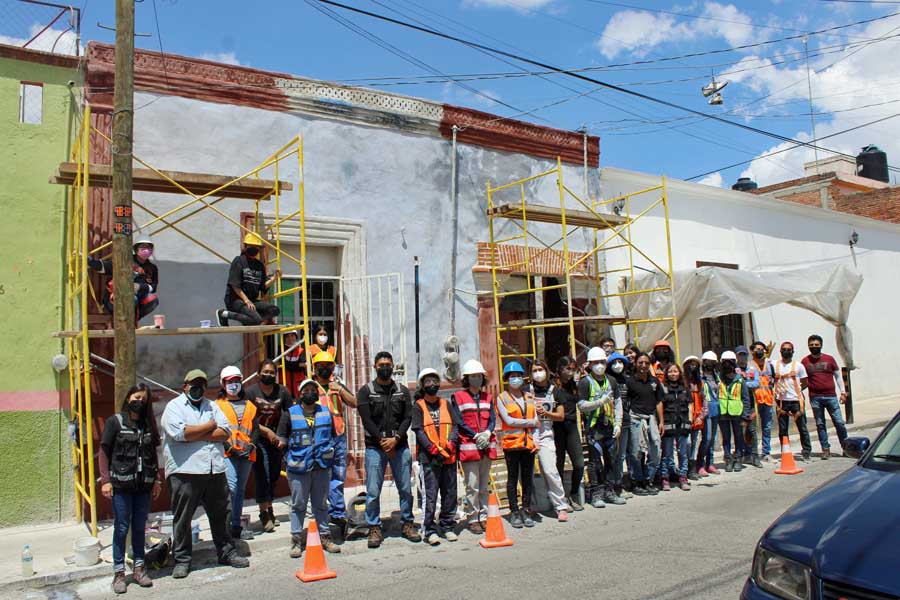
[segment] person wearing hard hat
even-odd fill
[[[335,427],[334,454],[331,469],[331,479],[329,495],[329,514],[331,522],[337,527],[339,537],[344,538],[347,529],[346,508],[344,493],[347,463],[347,447],[346,424],[344,412],[345,405],[351,408],[357,408],[357,398],[334,376],[335,362],[334,355],[327,351],[320,351],[312,358],[312,365],[315,373],[312,379],[318,386],[319,403],[329,410]]]
[[[225,296],[225,308],[216,311],[217,323],[222,327],[228,326],[228,320],[235,320],[245,325],[259,325],[265,323],[273,323],[279,312],[278,306],[261,300],[271,286],[280,278],[281,274],[278,270],[270,277],[267,273],[265,263],[258,258],[264,243],[259,234],[249,231],[243,238],[244,251],[231,261]]]
[[[497,441],[494,433],[495,423],[494,400],[486,388],[486,371],[478,360],[468,360],[462,367],[462,390],[456,392],[452,397],[451,409],[459,414],[459,442],[458,453],[464,476],[466,495],[465,509],[469,532],[478,535],[483,534],[490,491],[490,471],[492,462],[497,456]]]
[[[228,440],[224,442],[226,462],[226,473],[231,499],[231,533],[233,538],[242,539],[252,539],[253,535],[249,529],[244,533],[241,522],[246,485],[256,457],[256,449],[260,432],[257,406],[252,402],[248,402],[248,398],[243,386],[243,378],[240,369],[235,366],[225,366],[220,373],[221,389],[216,403],[229,422],[231,432]]]
[[[718,355],[712,351],[705,351],[701,357],[701,371],[702,389],[707,409],[707,415],[702,434],[698,459],[698,475],[703,478],[709,474],[716,474],[720,473],[714,462],[714,454],[717,441],[721,411],[719,398],[720,390]]]
[[[540,421],[539,427],[534,433],[538,450],[538,458],[543,479],[547,489],[547,495],[560,522],[567,522],[570,508],[567,501],[562,479],[557,469],[553,424],[564,419],[564,406],[557,405],[554,395],[555,386],[550,378],[550,370],[544,361],[538,360],[531,364],[531,384],[528,390],[534,398],[536,413]]]
[[[720,387],[719,394],[720,416],[720,424],[726,472],[740,472],[743,468],[741,458],[743,454],[744,442],[741,427],[742,420],[748,417],[751,412],[748,389],[744,380],[737,372],[737,358],[735,353],[731,351],[724,351],[720,357]],[[735,441],[732,449],[732,437]]]
[[[133,239],[133,264],[132,262],[136,324],[143,318],[152,313],[159,305],[158,291],[159,281],[158,267],[150,260],[154,251],[154,244],[149,235],[141,232],[136,232]],[[97,272],[109,275],[102,301],[104,307],[111,315],[114,311],[113,306],[113,284],[112,277],[113,271],[112,260],[101,260],[88,256],[88,267]]]
[[[671,343],[666,340],[658,340],[653,347],[651,359],[651,375],[655,377],[663,384],[666,378],[666,371],[669,365],[675,363],[676,359],[674,353]]]
[[[535,523],[530,510],[533,485],[535,455],[538,451],[533,434],[539,423],[532,395],[525,390],[525,370],[519,362],[513,361],[504,366],[502,375],[506,389],[498,396],[497,409],[501,422],[502,444],[507,470],[507,496],[510,510],[509,521],[513,528],[533,527]],[[521,482],[521,511],[519,501],[519,486]]]
[[[690,441],[687,477],[689,481],[699,480],[701,476],[699,472],[698,456],[700,447],[699,439],[705,426],[708,409],[703,391],[703,385],[701,371],[701,358],[691,355],[682,360],[682,366],[686,391],[690,395],[691,405],[690,411],[691,421]],[[704,468],[702,477],[709,475]]]
[[[621,400],[618,395],[618,390],[607,377],[607,355],[601,347],[593,347],[588,350],[587,357],[589,368],[589,373],[578,382],[578,407],[581,412],[585,438],[587,440],[589,457],[587,466],[590,489],[586,497],[595,508],[604,508],[607,502],[611,504],[622,504],[626,502],[614,493],[611,480],[613,474],[616,440],[621,432],[622,412]]]
[[[630,407],[627,403],[627,387],[626,383],[630,369],[630,360],[622,353],[616,351],[607,356],[607,364],[606,373],[611,383],[616,389],[615,394],[619,397],[622,413],[619,435],[614,435],[616,443],[614,462],[611,478],[612,491],[621,501],[613,501],[614,505],[624,503],[628,494],[623,488],[624,466],[630,435]]]
[[[329,492],[336,435],[332,413],[320,403],[320,385],[312,380],[306,380],[300,384],[298,391],[299,402],[282,413],[277,430],[278,437],[287,448],[285,464],[291,493],[291,510],[290,514],[291,538],[290,558],[302,557],[302,532],[308,504],[312,507],[323,549],[331,553],[339,553],[342,549],[332,540],[328,520],[327,500]]]
[[[737,358],[737,373],[742,377],[747,388],[750,401],[751,413],[741,420],[742,437],[744,441],[744,447],[743,456],[739,458],[744,465],[749,464],[758,468],[763,468],[759,456],[759,438],[756,423],[756,394],[760,387],[761,383],[758,371],[751,365],[749,360],[750,352],[746,346],[741,345],[735,348],[735,354]]]
[[[171,576],[184,579],[189,574],[192,557],[192,542],[191,523],[196,509],[202,504],[207,515],[219,562],[236,568],[249,567],[249,559],[239,556],[228,527],[230,498],[223,444],[231,438],[232,429],[228,419],[218,405],[205,397],[208,379],[205,372],[195,368],[184,376],[183,393],[167,403],[160,424],[164,435],[163,453],[167,483],[170,492],[173,517],[173,555],[175,566]]]
[[[412,407],[411,428],[416,437],[417,458],[423,473],[425,496],[423,526],[425,542],[433,546],[439,545],[442,537],[451,542],[459,539],[455,531],[457,504],[457,452],[459,437],[459,419],[448,400],[438,396],[440,377],[436,369],[426,368],[421,371],[417,378],[416,400]],[[439,521],[435,523],[435,515],[438,494],[441,498]]]

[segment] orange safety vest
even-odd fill
[[[785,391],[789,381],[793,383],[800,406],[801,412],[805,411],[804,396],[800,386],[795,376],[796,372],[797,361],[792,361],[790,367],[790,372],[786,375],[781,375],[781,368],[783,364],[780,360],[773,364],[773,368],[776,380],[775,385],[775,396],[779,403],[783,401],[782,397]]]
[[[764,366],[761,370],[759,366],[753,358],[748,364],[748,370],[758,373],[758,378],[760,383],[759,387],[755,390],[755,399],[757,404],[762,404],[772,406],[774,399],[770,376],[767,374],[770,370],[766,368],[772,366],[764,360]]]
[[[668,368],[667,366],[665,370],[660,368],[660,364],[657,360],[651,364],[651,374],[656,377],[661,384],[665,384],[665,379],[666,375],[665,372]],[[669,363],[670,367],[673,363]]]
[[[702,389],[702,384],[690,383],[690,390],[692,401],[691,411],[692,425],[692,430],[702,430],[704,426],[704,422],[702,421],[698,424],[694,424],[693,422],[698,416],[702,414],[704,399]]]
[[[238,423],[236,412],[227,399],[218,399],[217,403],[219,407],[225,415],[231,427],[231,433],[230,442],[233,451],[239,454],[245,452],[251,446],[251,437],[253,426],[253,422],[256,416],[257,408],[255,404],[248,400],[240,423]],[[256,451],[254,447],[248,458],[251,462],[255,462],[256,456]],[[225,457],[231,456],[232,452],[226,450]]]
[[[331,414],[337,436],[343,435],[345,431],[345,423],[343,415],[343,406],[342,401],[338,392],[331,392],[324,388],[316,381],[317,386],[319,390],[319,404],[329,410]]]
[[[507,450],[527,449],[534,450],[532,427],[521,428],[509,426],[501,417],[502,449]],[[535,406],[533,401],[525,397],[525,412],[524,416],[518,403],[509,392],[503,392],[498,399],[504,406],[509,417],[530,420],[535,418]]]
[[[439,398],[439,423],[435,425],[430,412],[424,399],[421,399],[416,402],[423,414],[423,429],[430,442],[438,447],[440,453],[444,458],[444,464],[454,464],[456,461],[456,455],[455,451],[452,452],[447,449],[453,425],[452,421],[448,408],[448,404],[445,399]]]

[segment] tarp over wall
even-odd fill
[[[847,265],[837,264],[832,266],[821,265],[748,271],[709,266],[675,272],[675,303],[679,323],[702,318],[713,318],[731,314],[743,314],[784,303],[808,310],[820,316],[836,327],[836,345],[845,365],[853,369],[852,334],[847,325],[850,307],[862,284],[863,277]],[[643,319],[672,316],[671,296],[669,292],[623,296],[624,308],[629,319]],[[671,322],[660,322],[641,325],[640,336],[642,340],[656,340],[671,335]],[[660,273],[635,277],[635,289],[649,289],[668,286],[667,275]],[[620,292],[628,289],[629,283],[626,277],[619,282]]]

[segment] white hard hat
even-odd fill
[[[316,388],[317,392],[318,390],[318,384],[312,379],[306,379],[300,383],[297,389],[298,393],[303,390],[304,387],[308,384],[312,384],[317,387]]]
[[[136,232],[133,236],[133,247],[134,247],[140,244],[147,244],[153,246],[154,244],[150,235],[145,233],[140,232]]]
[[[607,358],[605,351],[601,348],[597,346],[590,348],[587,354],[587,361],[590,362],[601,361],[605,361]]]
[[[737,361],[737,357],[733,351],[726,351],[724,352],[723,352],[720,358],[721,361],[729,360],[733,361]]]
[[[701,359],[694,355],[689,355],[682,361],[682,365],[686,364],[693,361],[699,363],[701,362]]]
[[[243,379],[242,374],[239,368],[235,366],[226,366],[221,370],[219,380],[223,381],[229,378],[238,377]]]
[[[464,376],[472,375],[477,374],[485,374],[486,372],[483,366],[479,361],[473,359],[469,359],[463,366],[461,373]]]
[[[716,354],[712,351],[707,351],[702,354],[702,360],[707,360],[715,362],[718,362],[718,358]]]
[[[417,379],[417,383],[420,387],[422,385],[422,381],[425,376],[432,375],[438,378],[440,382],[440,374],[435,369],[431,368],[424,368],[418,375]]]

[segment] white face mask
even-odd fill
[[[327,344],[328,340],[328,336],[326,335],[320,335],[316,338],[319,345],[323,345]]]
[[[606,365],[603,363],[598,363],[593,365],[592,365],[591,369],[594,374],[599,377],[604,375],[606,370]]]
[[[483,375],[471,375],[467,377],[469,382],[469,387],[481,388],[483,384]]]
[[[624,365],[625,364],[620,361],[616,361],[611,367],[612,372],[618,374],[620,374],[624,369]]]
[[[225,389],[228,394],[233,396],[238,394],[241,390],[242,385],[239,381],[225,384]]]
[[[521,388],[524,383],[523,377],[519,376],[513,376],[508,380],[509,387],[513,389],[517,389]]]
[[[547,375],[546,371],[543,370],[539,371],[533,371],[532,376],[533,381],[540,383],[544,383],[547,379]]]

